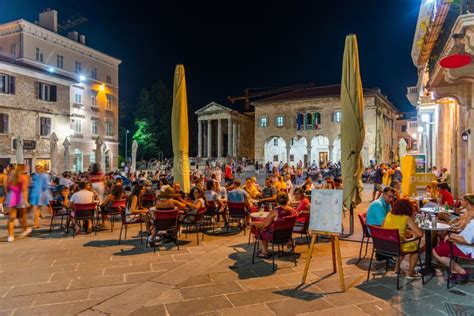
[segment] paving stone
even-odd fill
[[[361,302],[367,302],[376,301],[379,299],[376,297],[368,294],[358,289],[349,289],[344,292],[340,293],[333,293],[325,295],[325,299],[333,305],[339,307],[350,305],[357,304]]]
[[[265,288],[272,288],[272,287],[288,285],[288,283],[277,276],[270,276],[266,277],[252,278],[248,279],[235,281],[246,290],[253,290]]]
[[[9,291],[13,288],[11,287],[0,287],[0,298],[1,298],[9,292],[11,292]]]
[[[200,275],[192,277],[185,281],[177,285],[177,287],[187,287],[200,285],[209,284],[213,283],[213,282],[209,276],[205,274],[204,275]]]
[[[334,306],[322,298],[318,298],[310,301],[306,301],[292,298],[291,299],[274,302],[268,303],[265,304],[277,315],[292,315],[315,311],[320,310],[330,309]]]
[[[189,315],[194,314],[214,311],[221,310],[227,308],[233,307],[229,300],[224,296],[216,296],[211,299],[203,298],[174,303],[166,304],[166,308],[170,315]]]
[[[48,293],[39,294],[34,303],[34,305],[43,305],[59,303],[64,302],[77,301],[84,300],[88,299],[89,295],[89,289],[79,289],[81,290],[76,290],[64,291]]]
[[[161,316],[167,316],[167,314],[164,305],[154,305],[156,306],[152,306],[142,307],[135,311],[129,314],[131,316],[146,316],[150,315]]]
[[[109,299],[94,307],[94,309],[105,313],[118,313],[120,314],[129,313],[139,309],[147,302],[153,298],[170,289],[171,289],[171,286],[154,282],[145,282]]]
[[[257,276],[255,272],[254,272],[250,269],[243,269],[238,271],[229,271],[217,273],[213,273],[209,274],[209,276],[215,284],[216,283],[217,283],[233,281],[241,279],[245,279],[256,278]]]
[[[85,301],[80,301],[64,303],[48,305],[37,306],[28,308],[22,308],[15,311],[14,315],[23,315],[27,316],[36,315],[44,315],[53,316],[57,315],[59,316],[70,315],[74,315],[86,310],[101,301],[97,300],[87,300]]]
[[[98,287],[90,289],[88,299],[102,299],[109,298],[116,295],[121,293],[129,289],[134,286],[136,285],[133,284],[125,284],[121,285],[114,285],[102,287]]]
[[[38,283],[47,282],[51,277],[53,273],[44,273],[32,274],[18,273],[9,271],[0,273],[0,284],[4,287],[18,285]]]
[[[125,266],[113,267],[109,268],[105,268],[104,275],[124,274],[129,273],[147,272],[151,272],[151,265],[149,264],[140,264],[142,265]]]
[[[178,289],[172,289],[162,293],[162,294],[157,297],[152,299],[145,304],[145,306],[151,306],[155,305],[168,304],[183,301],[183,297],[180,290]]]
[[[158,271],[169,270],[180,266],[184,263],[170,262],[163,262],[159,263],[155,263],[151,264],[151,267],[153,271]]]
[[[125,281],[125,283],[141,283],[158,277],[165,272],[165,270],[163,271],[150,272],[132,273],[128,273],[124,275]]]
[[[359,308],[370,315],[378,315],[382,316],[387,315],[398,316],[403,315],[403,313],[384,301],[378,301],[374,302],[361,304],[358,304],[357,307]]]
[[[306,313],[300,314],[297,315],[299,316],[338,316],[342,315],[359,316],[364,316],[368,315],[368,314],[357,307],[355,306],[347,306],[343,307],[340,307],[327,310],[324,310]]]
[[[70,290],[75,289],[80,289],[98,287],[113,285],[123,284],[124,282],[124,276],[122,275],[114,275],[110,276],[106,276],[96,277],[85,279],[72,280],[72,282],[69,288]]]
[[[66,290],[70,283],[70,280],[65,282],[50,282],[34,284],[14,286],[7,294],[8,297],[15,296],[21,296],[33,294],[42,293],[62,291]]]
[[[284,295],[277,293],[280,290],[277,288],[269,288],[267,289],[263,289],[247,291],[238,293],[230,294],[226,295],[233,305],[238,306],[250,305],[255,304],[281,300],[284,299],[288,299]]]
[[[231,316],[250,315],[269,316],[274,314],[267,306],[259,304],[254,305],[242,306],[228,309],[224,309],[220,311],[221,315],[226,316]]]
[[[95,268],[108,268],[117,267],[130,266],[131,264],[130,265],[131,260],[129,259],[123,259],[121,260],[108,260],[101,262],[92,262],[80,263],[77,268],[78,271],[85,270],[87,270]]]
[[[99,276],[103,276],[104,270],[104,268],[90,268],[92,269],[77,271],[73,271],[63,272],[53,273],[53,274],[50,280],[51,282],[56,281],[63,281],[74,280],[91,278]]]
[[[208,297],[217,295],[224,294],[239,292],[244,291],[237,283],[233,282],[228,283],[224,283],[205,285],[189,287],[180,289],[183,297],[185,300],[188,299],[204,297]]]
[[[8,297],[0,299],[0,310],[8,310],[16,308],[27,307],[32,306],[33,303],[37,297],[37,296],[38,295],[34,294],[33,295],[10,297]]]

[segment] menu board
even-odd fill
[[[343,190],[312,190],[311,195],[310,222],[309,229],[315,231],[340,234],[342,230],[343,195]]]

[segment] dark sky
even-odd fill
[[[175,63],[184,63],[186,69],[189,103],[192,111],[214,100],[223,100],[229,95],[240,94],[243,89],[249,87],[258,88],[312,82],[321,85],[340,83],[341,63],[345,34],[356,33],[358,37],[363,85],[367,87],[379,87],[400,110],[412,110],[405,96],[406,87],[416,84],[417,76],[410,55],[420,0],[350,0],[328,1],[324,0],[300,1],[153,1],[111,1],[89,0],[74,1],[64,0],[0,0],[0,23],[24,17],[28,21],[37,20],[37,13],[46,8],[58,9],[60,21],[76,13],[83,14],[89,21],[75,29],[87,36],[87,45],[121,59],[120,76],[120,98],[134,104],[140,88],[150,86],[154,81],[163,80],[171,90]]]

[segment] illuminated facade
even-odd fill
[[[447,167],[451,175],[452,192],[457,196],[474,191],[474,168],[472,160],[474,153],[474,142],[470,131],[474,131],[473,107],[474,99],[474,66],[473,62],[458,68],[445,68],[440,65],[440,61],[449,56],[460,54],[473,56],[474,52],[474,13],[474,1],[470,0],[460,1],[431,1],[423,0],[420,7],[420,11],[412,49],[412,59],[418,71],[418,82],[416,87],[410,88],[407,96],[410,101],[418,109],[418,122],[421,126],[420,131],[423,135],[431,126],[432,134],[428,141],[427,151],[431,151],[432,166]]]
[[[58,137],[58,173],[65,170],[83,171],[96,161],[95,156],[96,141],[99,137],[103,144],[102,167],[108,170],[117,169],[118,151],[118,80],[119,60],[86,46],[84,36],[72,31],[67,37],[58,33],[57,12],[51,9],[40,14],[38,25],[21,19],[0,25],[0,163],[15,162],[15,139],[21,136],[25,144],[24,156],[27,164],[50,164],[50,138],[53,133]],[[64,142],[69,143],[69,159],[64,159],[65,149]],[[64,165],[64,161],[69,161],[68,166]]]

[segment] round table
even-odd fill
[[[420,226],[420,230],[421,229],[424,231],[425,237],[425,245],[426,249],[425,260],[425,264],[426,266],[424,272],[426,274],[433,273],[434,271],[432,264],[432,246],[431,241],[432,231],[436,232],[447,231],[449,230],[451,226],[447,224],[441,223],[437,223],[437,227],[425,226]]]
[[[250,218],[251,216],[252,220],[261,220],[267,217],[269,213],[270,212],[253,212],[255,213],[250,213]]]
[[[441,213],[447,213],[451,214],[454,213],[454,210],[450,209],[449,208],[447,212],[442,208],[438,208],[438,210],[435,209],[437,208],[427,207],[424,207],[420,208],[420,211],[426,213],[438,214]]]

